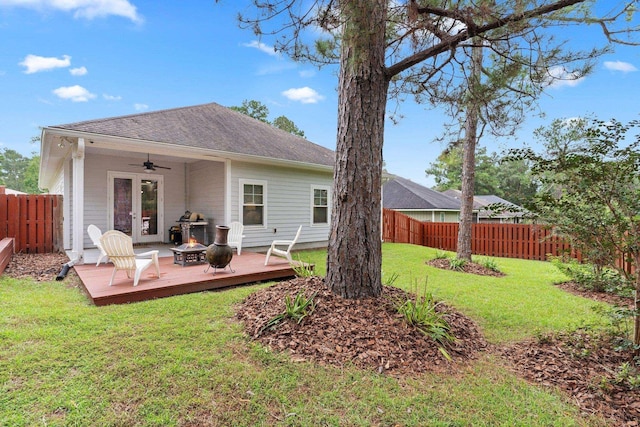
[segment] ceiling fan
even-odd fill
[[[171,170],[170,169],[172,168],[163,166],[156,165],[152,162],[150,161],[149,154],[148,155],[147,161],[142,163],[145,172],[149,173],[156,170],[156,168],[165,169]],[[140,164],[130,164],[128,165],[135,166],[140,166]]]

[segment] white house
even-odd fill
[[[135,243],[169,242],[171,229],[186,211],[203,214],[207,239],[213,242],[215,226],[239,220],[245,225],[243,248],[266,248],[274,239],[291,239],[301,224],[303,229],[299,242],[300,246],[323,246],[328,240],[334,155],[333,151],[217,104],[212,103],[202,105],[45,127],[41,137],[40,187],[64,196],[63,246],[82,262],[84,248],[93,247],[86,230],[93,223],[103,230],[118,229],[130,235]]]

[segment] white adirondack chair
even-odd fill
[[[265,261],[265,265],[267,265],[269,261],[270,255],[275,255],[283,257],[287,259],[291,264],[293,261],[290,252],[293,247],[297,241],[301,233],[302,225],[300,225],[295,236],[293,240],[274,240],[271,245],[267,253]]]
[[[93,244],[99,249],[100,253],[96,266],[98,266],[104,257],[106,262],[108,258],[106,253],[102,247],[100,240],[102,233],[100,229],[94,224],[89,225],[87,230],[88,234],[91,239]]]
[[[114,268],[109,285],[112,286],[115,275],[118,270],[125,270],[129,279],[133,273],[134,279],[133,286],[137,286],[142,272],[154,264],[158,278],[160,278],[160,273],[158,257],[159,251],[154,250],[138,254],[133,251],[133,245],[131,237],[117,230],[111,230],[104,233],[100,239],[101,244],[110,260],[114,264]]]
[[[241,255],[242,240],[245,236],[243,234],[244,225],[240,222],[234,221],[229,224],[229,231],[227,237],[227,244],[231,247],[235,247],[237,250],[237,255]]]

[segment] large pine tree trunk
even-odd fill
[[[387,5],[386,0],[346,0],[341,2],[341,11],[346,22],[343,27],[342,52],[340,65],[338,127],[333,190],[331,226],[328,249],[326,282],[333,292],[347,298],[356,299],[377,296],[381,293],[381,186],[384,121],[388,83],[384,66],[385,44],[384,40]]]
[[[472,250],[471,246],[472,240],[473,207],[475,180],[475,154],[477,142],[477,131],[480,108],[482,53],[482,45],[474,45],[472,49],[471,70],[471,77],[469,83],[469,97],[467,107],[465,123],[465,136],[463,148],[463,154],[461,192],[461,208],[456,257],[459,259],[471,262]]]

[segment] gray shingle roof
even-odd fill
[[[333,166],[335,156],[333,151],[302,138],[276,128],[246,115],[214,103],[171,109],[125,116],[92,120],[48,127],[54,129],[79,131],[93,134],[126,138],[220,151],[231,153],[322,165]]]
[[[383,189],[383,207],[390,209],[413,209],[436,210],[460,210],[460,201],[456,199],[401,177],[394,176],[385,183]]]

